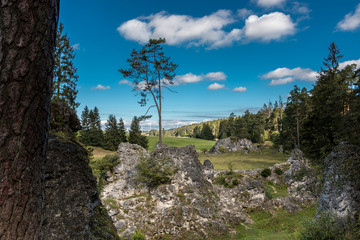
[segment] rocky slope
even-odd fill
[[[203,166],[199,161],[197,153],[193,145],[181,148],[171,147],[164,145],[158,146],[151,154],[139,146],[123,142],[118,149],[120,164],[115,167],[112,173],[108,173],[107,183],[102,194],[102,200],[114,222],[120,236],[127,238],[137,229],[141,229],[149,239],[161,239],[167,236],[173,239],[192,239],[197,238],[206,239],[229,232],[232,224],[248,223],[252,222],[245,212],[250,208],[267,208],[282,207],[291,212],[301,211],[300,203],[316,201],[316,196],[312,195],[307,187],[309,181],[316,185],[314,178],[299,175],[307,165],[298,163],[295,155],[286,163],[277,165],[271,168],[272,174],[266,179],[260,176],[262,169],[258,169],[246,171],[215,171],[210,161],[205,161]],[[156,159],[174,170],[170,183],[151,188],[139,180],[139,171],[136,165],[145,159]],[[275,184],[289,184],[290,188],[288,196],[280,198],[270,199],[266,192],[266,185],[270,181]],[[276,174],[274,169],[279,169],[286,174]]]
[[[58,137],[50,136],[47,149],[47,158],[45,164],[45,200],[42,227],[42,235],[41,239],[62,240],[85,240],[98,239],[115,240],[119,239],[115,229],[111,220],[100,200],[97,190],[96,181],[88,165],[88,154],[86,150],[77,143],[64,139]]]

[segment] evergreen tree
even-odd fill
[[[334,42],[330,44],[328,57],[323,61],[325,69],[321,68],[318,80],[311,92],[312,96],[310,101],[311,107],[308,120],[305,124],[305,129],[304,136],[306,141],[303,149],[307,155],[316,161],[321,161],[327,154],[331,152],[332,148],[339,143],[339,142],[336,136],[336,129],[342,126],[344,119],[344,97],[347,91],[346,83],[340,78],[339,71],[339,60],[343,57]]]
[[[215,136],[213,135],[211,127],[210,128],[209,124],[204,124],[204,125],[201,131],[200,135],[202,139],[210,140],[214,140]]]
[[[52,100],[61,100],[65,102],[73,109],[74,109],[80,105],[76,102],[77,92],[76,87],[78,79],[77,70],[74,66],[73,61],[75,57],[74,50],[70,45],[70,41],[67,34],[63,34],[63,29],[64,27],[62,23],[60,23],[57,34],[56,41],[55,59],[54,66],[53,74],[52,91]]]
[[[116,151],[120,142],[120,132],[118,124],[115,116],[111,114],[110,114],[106,123],[105,124],[105,132],[104,136],[105,142],[105,148],[112,151]]]
[[[101,123],[98,108],[96,107],[92,110],[89,111],[87,106],[85,106],[84,110],[82,113],[81,119],[82,129],[80,133],[81,136],[79,140],[81,142],[86,145],[95,146],[103,146],[104,144],[104,138],[103,133],[101,127]]]
[[[158,39],[150,39],[148,44],[147,44],[140,50],[136,52],[135,48],[131,54],[131,58],[127,60],[130,65],[130,69],[121,69],[119,70],[125,78],[132,79],[134,80],[134,90],[140,92],[141,96],[139,103],[141,106],[145,106],[148,100],[147,97],[149,93],[151,95],[157,109],[159,120],[159,143],[162,144],[162,97],[162,88],[172,84],[173,79],[175,76],[175,72],[177,65],[171,62],[169,57],[165,57],[161,44],[165,44],[167,42],[163,37]]]
[[[139,118],[135,116],[134,117],[131,123],[131,127],[130,128],[128,141],[133,144],[137,144],[141,146],[146,149],[148,148],[148,140],[146,136],[143,136],[140,127],[140,118]]]
[[[197,138],[201,138],[201,130],[200,126],[195,126],[193,130],[193,132],[192,137]]]
[[[119,126],[117,127],[119,127],[120,143],[123,142],[127,142],[126,131],[124,123],[122,118],[120,118],[119,122]]]
[[[221,139],[228,137],[227,134],[227,128],[228,120],[224,119],[225,120],[221,120],[219,125],[218,138]]]
[[[234,136],[235,136],[240,139],[241,138],[245,138],[249,139],[250,136],[248,131],[248,127],[246,121],[243,117],[239,117],[239,118],[235,120],[234,132]]]

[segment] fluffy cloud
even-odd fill
[[[360,66],[360,59],[356,60],[351,60],[340,63],[339,64],[339,68],[342,69],[343,69],[348,65],[356,64],[358,69]]]
[[[99,84],[95,87],[90,88],[93,90],[106,90],[110,89],[110,86],[104,86],[100,84]]]
[[[270,13],[259,17],[255,15],[248,16],[253,12],[246,9],[239,9],[237,15],[228,10],[218,10],[217,12],[198,18],[186,15],[172,15],[165,12],[161,12],[148,16],[130,20],[120,25],[117,30],[124,38],[144,44],[151,38],[165,37],[168,45],[175,45],[186,44],[189,46],[206,46],[209,48],[218,48],[232,45],[232,43],[249,40],[259,40],[264,41],[277,40],[285,36],[292,35],[296,32],[295,24],[291,20],[290,16],[279,12]],[[247,17],[245,25],[243,29],[235,28],[225,31],[224,28]]]
[[[226,86],[225,85],[216,83],[209,85],[207,89],[210,90],[217,90],[222,89]]]
[[[299,68],[288,69],[290,68],[277,68],[277,69],[263,75],[262,78],[267,79],[271,79],[271,81],[269,85],[273,86],[274,85],[280,85],[284,84],[298,80],[310,82],[315,82],[317,79],[318,73],[308,68],[304,69],[304,68],[297,67]]]
[[[124,80],[120,80],[118,83],[118,84],[123,85],[127,85],[131,86],[134,84],[132,82],[126,79],[122,79]]]
[[[221,72],[212,72],[208,73],[203,77],[212,81],[221,80],[225,80],[227,79],[227,75],[226,77],[225,73]]]
[[[279,6],[283,5],[286,1],[287,0],[253,0],[258,6],[266,8],[272,7]]]
[[[238,92],[243,92],[247,91],[247,88],[245,87],[237,87],[235,88],[231,91]]]
[[[169,45],[176,45],[184,43],[188,43],[191,45],[218,45],[231,44],[231,40],[237,37],[235,32],[226,33],[223,29],[224,27],[234,22],[235,20],[230,10],[218,10],[218,11],[207,16],[204,16],[200,18],[195,18],[185,15],[171,15],[164,12],[160,12],[156,14],[141,18],[129,20],[117,28],[118,32],[127,39],[136,41],[142,44],[146,43],[151,38],[165,37]]]
[[[203,76],[199,75],[196,75],[192,73],[190,73],[183,75],[179,75],[175,76],[174,80],[173,81],[174,85],[177,86],[181,84],[194,83],[202,81],[204,79]]]
[[[358,4],[354,13],[349,13],[345,15],[344,19],[340,21],[337,25],[337,29],[339,30],[346,31],[351,31],[357,29],[359,26],[360,28],[360,4]]]
[[[77,43],[73,45],[70,47],[74,50],[80,50],[80,43]]]
[[[265,41],[278,40],[286,36],[295,34],[296,32],[295,23],[291,19],[290,15],[286,15],[280,12],[273,12],[273,13],[262,15],[264,16],[259,17],[255,15],[252,15],[247,18],[245,23],[244,32],[245,37],[249,40],[256,40]]]

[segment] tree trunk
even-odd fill
[[[48,131],[50,88],[53,67],[56,31],[58,18],[59,0],[41,0],[37,1],[29,0],[10,0],[0,2],[0,236],[0,240],[39,239],[41,224],[41,215],[43,200],[43,169]]]

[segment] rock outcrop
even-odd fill
[[[214,146],[208,152],[208,153],[215,154],[219,154],[227,152],[239,152],[248,153],[249,151],[253,151],[257,150],[257,147],[249,140],[244,138],[242,139],[237,139],[229,137],[230,138],[226,138],[218,140]]]
[[[291,169],[292,173],[296,172],[292,166],[297,161],[271,166],[272,173],[267,180],[261,176],[262,169],[225,171],[226,170],[215,170],[211,162],[207,159],[202,166],[198,159],[198,154],[193,146],[179,148],[158,145],[151,154],[141,147],[137,145],[126,143],[121,143],[118,149],[120,162],[107,177],[108,182],[102,193],[102,200],[109,212],[121,237],[128,239],[136,229],[141,229],[151,239],[160,239],[167,236],[173,239],[204,239],[228,233],[233,224],[248,223],[252,222],[244,210],[256,208],[282,207],[291,213],[301,210],[300,204],[305,203],[300,196],[296,196],[295,191],[290,193],[287,197],[271,199],[267,197],[265,184],[270,181],[276,184],[285,184],[285,174],[276,174],[274,169],[278,168],[285,173]],[[139,171],[137,167],[140,161],[150,158],[158,160],[175,170],[170,183],[152,188],[140,181],[138,177]],[[298,183],[290,177],[297,175],[289,173],[287,179],[293,184]],[[302,177],[299,181],[305,181]]]
[[[341,218],[349,218],[352,220],[357,220],[360,214],[360,182],[359,178],[360,162],[360,148],[356,146],[342,144],[335,148],[333,152],[328,155],[325,160],[324,182],[322,191],[320,196],[318,210],[318,214],[325,212],[333,214]]]
[[[99,198],[96,185],[96,181],[88,164],[88,155],[85,149],[75,142],[57,138],[50,136],[47,149],[47,158],[45,164],[45,199],[42,229],[42,239],[61,240],[69,239],[67,240],[115,239],[119,239],[114,226]]]

